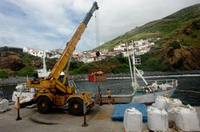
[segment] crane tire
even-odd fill
[[[38,98],[37,103],[38,111],[41,113],[47,114],[47,113],[51,112],[52,108],[52,104],[51,100],[47,97],[46,96],[42,96]]]
[[[78,98],[73,98],[69,100],[68,107],[69,105],[68,109],[69,113],[73,115],[78,116],[83,115],[83,100]]]

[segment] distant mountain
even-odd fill
[[[143,39],[150,38],[155,42],[155,46],[144,58],[147,56],[149,57],[142,61],[146,64],[150,64],[152,61],[161,65],[168,68],[166,70],[195,70],[193,69],[200,70],[200,3],[192,6],[185,8],[166,17],[162,19],[150,22],[140,27],[136,27],[135,29],[131,30],[120,36],[106,43],[101,46],[96,48],[101,50],[104,49],[111,49],[115,46],[121,43],[126,41]],[[155,70],[160,70],[158,69],[152,69]]]

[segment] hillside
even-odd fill
[[[148,38],[152,38],[156,45],[151,49],[150,53],[141,57],[147,59],[143,60],[143,64],[150,65],[154,62],[154,64],[158,64],[166,68],[166,70],[199,70],[200,68],[200,59],[199,61],[200,55],[200,3],[183,9],[177,12],[162,19],[150,22],[142,26],[129,31],[122,35],[108,42],[97,48],[98,50],[107,49],[111,50],[115,46],[123,42],[134,40],[144,39]],[[151,69],[144,69],[145,70],[153,70]],[[158,69],[152,69],[155,70],[160,70]]]
[[[0,54],[1,54],[0,59],[0,78],[4,77],[13,76],[33,76],[33,75],[36,71],[34,70],[38,69],[41,69],[42,67],[42,59],[38,57],[32,56],[28,54],[24,53],[20,53],[12,51],[1,51]],[[48,68],[51,68],[55,63],[55,59],[47,59],[47,64]]]

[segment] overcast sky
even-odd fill
[[[0,46],[5,46],[28,47],[37,49],[42,50],[56,49],[65,47],[65,43],[69,41],[76,28],[85,16],[91,7],[94,0],[0,0]],[[153,20],[159,19],[171,14],[185,7],[199,3],[200,3],[200,0],[98,0],[99,7],[99,12],[96,13],[99,19],[95,19],[95,14],[89,23],[87,28],[78,44],[76,51],[83,51],[91,49],[120,35],[136,27],[144,24]],[[99,22],[99,44],[96,43],[96,30],[95,30],[97,22]]]

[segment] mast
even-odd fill
[[[130,71],[131,77],[131,81],[133,89],[134,92],[134,88],[133,83],[134,82],[133,75],[133,71],[131,63],[130,54],[128,47],[129,47],[129,44],[127,42],[127,48],[128,58]]]
[[[139,76],[140,77],[141,77],[145,84],[146,85],[148,85],[148,83],[144,78],[140,72],[136,67],[136,63],[138,64],[138,62],[136,62],[134,46],[134,43],[132,39],[132,49],[133,53],[132,58],[133,67],[134,77],[134,84],[135,90],[139,87],[138,80],[137,82],[137,77],[136,72]]]
[[[134,87],[134,91],[136,91],[136,90],[139,86],[137,81],[136,70],[136,66],[135,57],[134,44],[133,40],[131,41],[132,47],[132,53],[133,51],[132,58],[133,71],[134,79],[134,83],[132,82],[134,84],[132,84]]]
[[[45,60],[46,56],[46,52],[44,50],[43,61],[43,73],[46,73],[47,71],[46,63]]]

